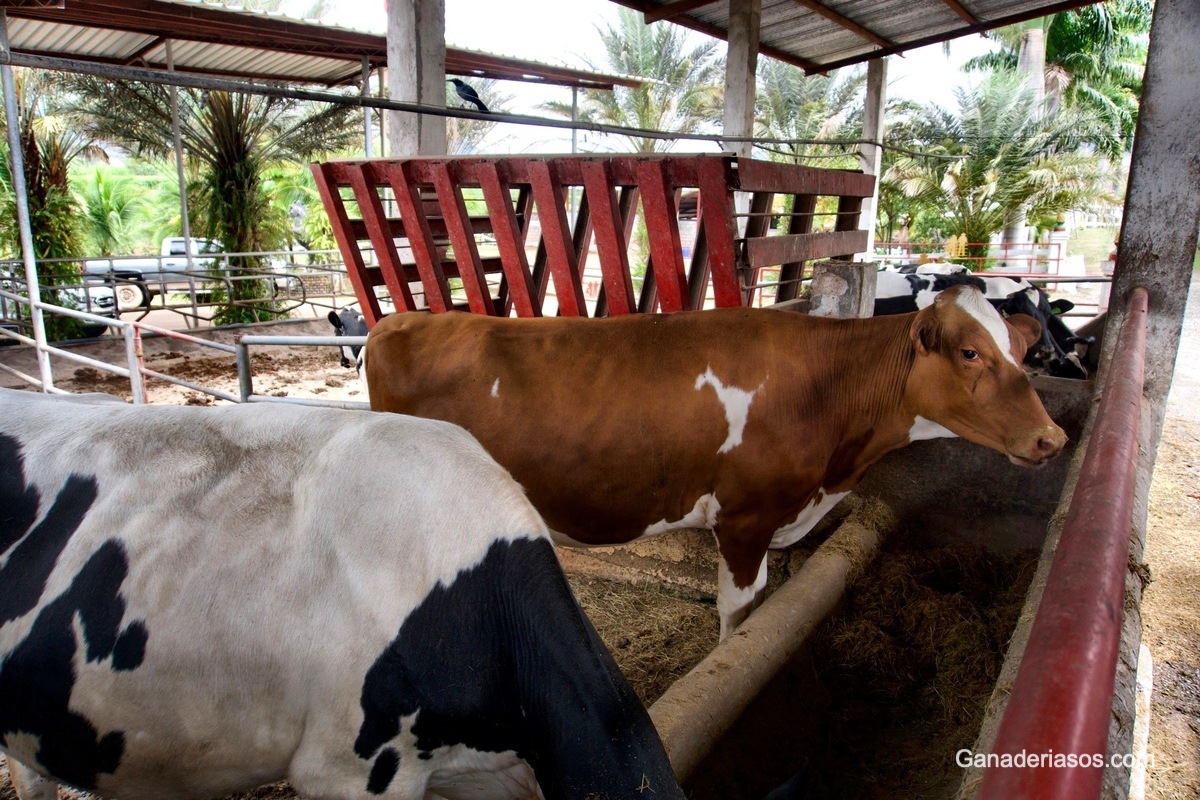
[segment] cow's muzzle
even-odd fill
[[[1007,448],[1007,455],[1010,461],[1018,466],[1033,467],[1041,466],[1058,454],[1069,440],[1066,434],[1059,426],[1051,424],[1034,435]]]

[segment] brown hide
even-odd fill
[[[450,420],[467,428],[522,485],[552,530],[585,544],[619,544],[641,537],[652,524],[682,520],[704,495],[713,494],[721,506],[714,527],[723,557],[738,587],[751,586],[775,531],[791,523],[817,495],[851,490],[871,462],[906,443],[918,415],[1023,461],[1045,460],[1065,443],[1018,365],[1032,320],[994,321],[1009,330],[1016,362],[1007,361],[986,328],[954,302],[959,290],[950,290],[920,313],[861,320],[831,320],[761,309],[735,309],[595,319],[568,318],[504,319],[458,314],[397,314],[380,321],[368,339],[366,365],[372,409]],[[733,446],[732,427],[709,374],[725,388],[753,392],[740,444]],[[464,502],[487,504],[489,498],[463,498]]]

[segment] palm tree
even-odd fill
[[[1087,117],[1066,111],[1045,119],[1037,113],[1035,98],[1014,74],[995,74],[974,90],[957,90],[959,109],[957,115],[937,108],[926,109],[920,128],[924,130],[923,150],[959,158],[939,160],[900,155],[884,177],[899,186],[908,196],[940,208],[953,235],[966,234],[968,241],[982,244],[972,249],[971,256],[986,257],[986,243],[1018,209],[1026,209],[1031,219],[1041,219],[1086,206],[1104,194],[1105,173],[1098,157],[1080,152],[1079,145],[1092,127]]]
[[[289,223],[272,205],[264,187],[263,174],[270,166],[292,160],[304,161],[351,146],[358,136],[349,106],[314,107],[286,99],[210,91],[180,90],[179,95],[182,140],[189,159],[198,166],[199,179],[188,187],[189,199],[194,199],[198,227],[206,236],[220,241],[227,252],[243,253],[274,249],[285,239]],[[115,142],[138,154],[164,158],[174,151],[168,88],[156,85],[106,81],[88,76],[70,78],[70,85],[77,97],[74,110],[97,139]],[[217,322],[249,321],[269,311],[269,304],[261,300],[270,289],[264,281],[234,280],[230,305],[218,315]],[[234,276],[264,269],[258,258],[242,257],[231,263]]]
[[[796,67],[773,59],[761,59],[759,65],[757,79],[758,91],[756,99],[756,129],[759,136],[773,138],[803,140],[836,138],[857,121],[861,127],[861,91],[866,79],[863,70],[835,71],[830,74],[806,75]],[[790,143],[771,147],[768,151],[772,156],[797,164],[807,156],[824,156],[832,154],[827,146]]]
[[[640,88],[615,87],[612,91],[584,90],[579,117],[590,122],[692,134],[719,118],[723,62],[718,55],[718,43],[714,40],[707,40],[689,49],[685,29],[665,23],[644,24],[641,13],[621,7],[618,12],[617,24],[598,29],[608,62],[601,66],[587,60],[588,68],[641,77],[647,82]],[[628,144],[632,151],[647,153],[670,149],[670,140],[631,136]],[[565,117],[571,117],[571,104],[551,101],[543,106],[546,111]]]
[[[132,179],[113,170],[97,167],[88,171],[76,184],[76,194],[82,206],[82,219],[83,231],[88,243],[88,254],[110,256],[130,253],[143,203],[137,187]]]
[[[28,70],[15,70],[20,129],[19,135],[24,163],[26,190],[35,259],[66,260],[39,264],[39,281],[45,285],[41,298],[53,304],[75,308],[74,293],[60,289],[81,283],[80,259],[84,251],[84,238],[80,222],[79,207],[70,185],[70,169],[73,162],[82,157],[104,155],[90,137],[71,123],[63,108],[63,96],[47,73]],[[0,210],[0,251],[10,257],[19,256],[21,249],[5,122],[0,121]],[[46,320],[47,335],[52,341],[80,335],[83,330],[78,320],[50,315]]]
[[[989,35],[1001,44],[1001,50],[970,60],[967,69],[1015,70],[1021,62],[1022,46],[1031,26],[1042,32],[1044,39],[1044,58],[1042,63],[1028,68],[1037,72],[1044,88],[1046,112],[1052,114],[1060,107],[1082,109],[1106,123],[1091,144],[1114,160],[1131,147],[1145,62],[1152,8],[1151,0],[1112,0],[1103,3],[1038,19],[1022,25],[1000,29]]]

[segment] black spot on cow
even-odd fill
[[[2,436],[9,452],[1,454],[13,458],[0,475],[0,496],[13,503],[13,511],[0,518],[0,542],[7,542],[11,551],[4,566],[0,568],[0,585],[5,589],[0,595],[0,625],[18,618],[35,608],[64,548],[81,523],[97,497],[97,485],[94,478],[75,475],[69,477],[40,523],[30,529],[36,516],[40,495],[35,487],[26,485],[20,449],[11,450],[12,439]]]
[[[406,619],[399,632],[366,674],[360,701],[365,717],[353,749],[363,760],[377,759],[371,771],[371,783],[388,768],[380,749],[399,733],[404,719],[417,714],[412,730],[420,756],[447,745],[462,744],[474,750],[495,753],[513,751],[530,763],[546,798],[598,796],[658,798],[683,798],[645,710],[573,598],[548,541],[536,540],[496,541],[478,566],[461,572],[450,585],[438,584]]]
[[[24,459],[21,447],[15,438],[0,434],[0,555],[5,552],[32,527],[37,515],[39,495],[35,488],[26,485],[23,472]]]
[[[131,670],[141,666],[149,633],[141,621],[119,630],[126,604],[119,592],[128,572],[128,560],[121,543],[109,539],[92,554],[64,592],[41,608],[27,636],[4,656],[0,665],[0,740],[7,744],[12,734],[25,734],[38,738],[37,763],[62,782],[88,790],[94,790],[98,774],[115,772],[124,749],[124,733],[116,730],[102,735],[86,717],[70,710],[71,695],[76,682],[75,661],[77,648],[74,620],[79,619],[86,662],[99,663],[111,657],[113,670]],[[33,518],[26,509],[4,516],[3,539],[17,542],[0,573],[4,594],[0,596],[0,619],[8,621],[19,617],[36,607],[61,553],[96,498],[97,486],[93,478],[70,475],[43,520],[30,530]],[[0,491],[5,497],[37,507],[38,491],[26,486],[21,470],[4,469]],[[23,519],[28,531],[14,529]]]
[[[380,753],[373,765],[368,778],[367,788],[368,792],[378,795],[385,792],[393,779],[398,769],[400,761],[400,754],[395,749],[385,748]]]

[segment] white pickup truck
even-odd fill
[[[209,275],[216,264],[216,259],[204,255],[222,252],[224,246],[217,240],[192,238],[192,261],[190,270],[183,237],[169,237],[162,240],[159,257],[134,256],[124,257],[119,256],[89,259],[84,262],[85,280],[90,283],[103,282],[112,287],[122,310],[148,305],[153,295],[165,293],[168,284],[192,283]]]

